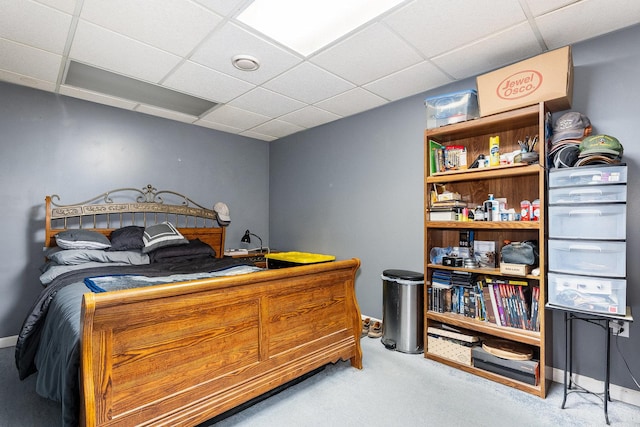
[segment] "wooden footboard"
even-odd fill
[[[143,425],[196,425],[328,363],[348,359],[355,368],[362,368],[360,337],[361,321],[354,288],[355,275],[360,263],[357,258],[307,266],[265,271],[251,274],[98,294],[85,294],[83,304],[81,373],[83,406],[81,417],[86,426]]]

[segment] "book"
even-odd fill
[[[486,313],[485,320],[492,323],[497,324],[496,320],[495,311],[495,303],[491,297],[491,291],[488,285],[484,284],[482,288],[483,305]]]
[[[429,141],[430,157],[430,172],[431,174],[442,171],[440,166],[438,157],[440,151],[445,147],[440,144],[432,140]],[[442,168],[444,171],[444,166]]]
[[[499,326],[509,326],[506,319],[506,314],[504,306],[503,308],[502,298],[500,294],[500,290],[498,286],[491,284],[490,286],[493,291],[494,296],[500,321]]]
[[[495,292],[493,288],[493,284],[487,283],[486,287],[487,287],[490,299],[490,305],[491,305],[494,318],[495,322],[498,326],[502,326],[503,324],[499,315],[499,313],[496,300]]]
[[[498,259],[496,249],[496,241],[488,241],[474,240],[473,245],[473,253],[475,258],[478,262],[481,268],[497,268],[498,265],[497,262]]]

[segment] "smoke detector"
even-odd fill
[[[237,55],[232,58],[232,64],[238,69],[244,71],[253,71],[257,70],[260,66],[258,59],[252,56],[248,55]]]

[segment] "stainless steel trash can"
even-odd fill
[[[388,269],[382,273],[383,285],[383,332],[381,341],[386,348],[406,353],[420,353],[423,348],[423,305],[424,277],[422,273],[405,270]]]

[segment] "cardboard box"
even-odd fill
[[[520,264],[507,263],[501,262],[500,265],[500,272],[504,274],[508,274],[521,276],[525,276],[531,272],[532,267],[528,265]]]
[[[429,335],[427,338],[428,352],[435,355],[466,365],[471,366],[472,364],[472,346],[466,346],[458,343],[454,340],[448,340],[444,338],[440,338]]]
[[[566,46],[477,77],[477,81],[480,115],[485,116],[536,104],[544,100],[551,112],[566,110],[571,108],[573,84],[573,66],[571,50],[570,46]]]

